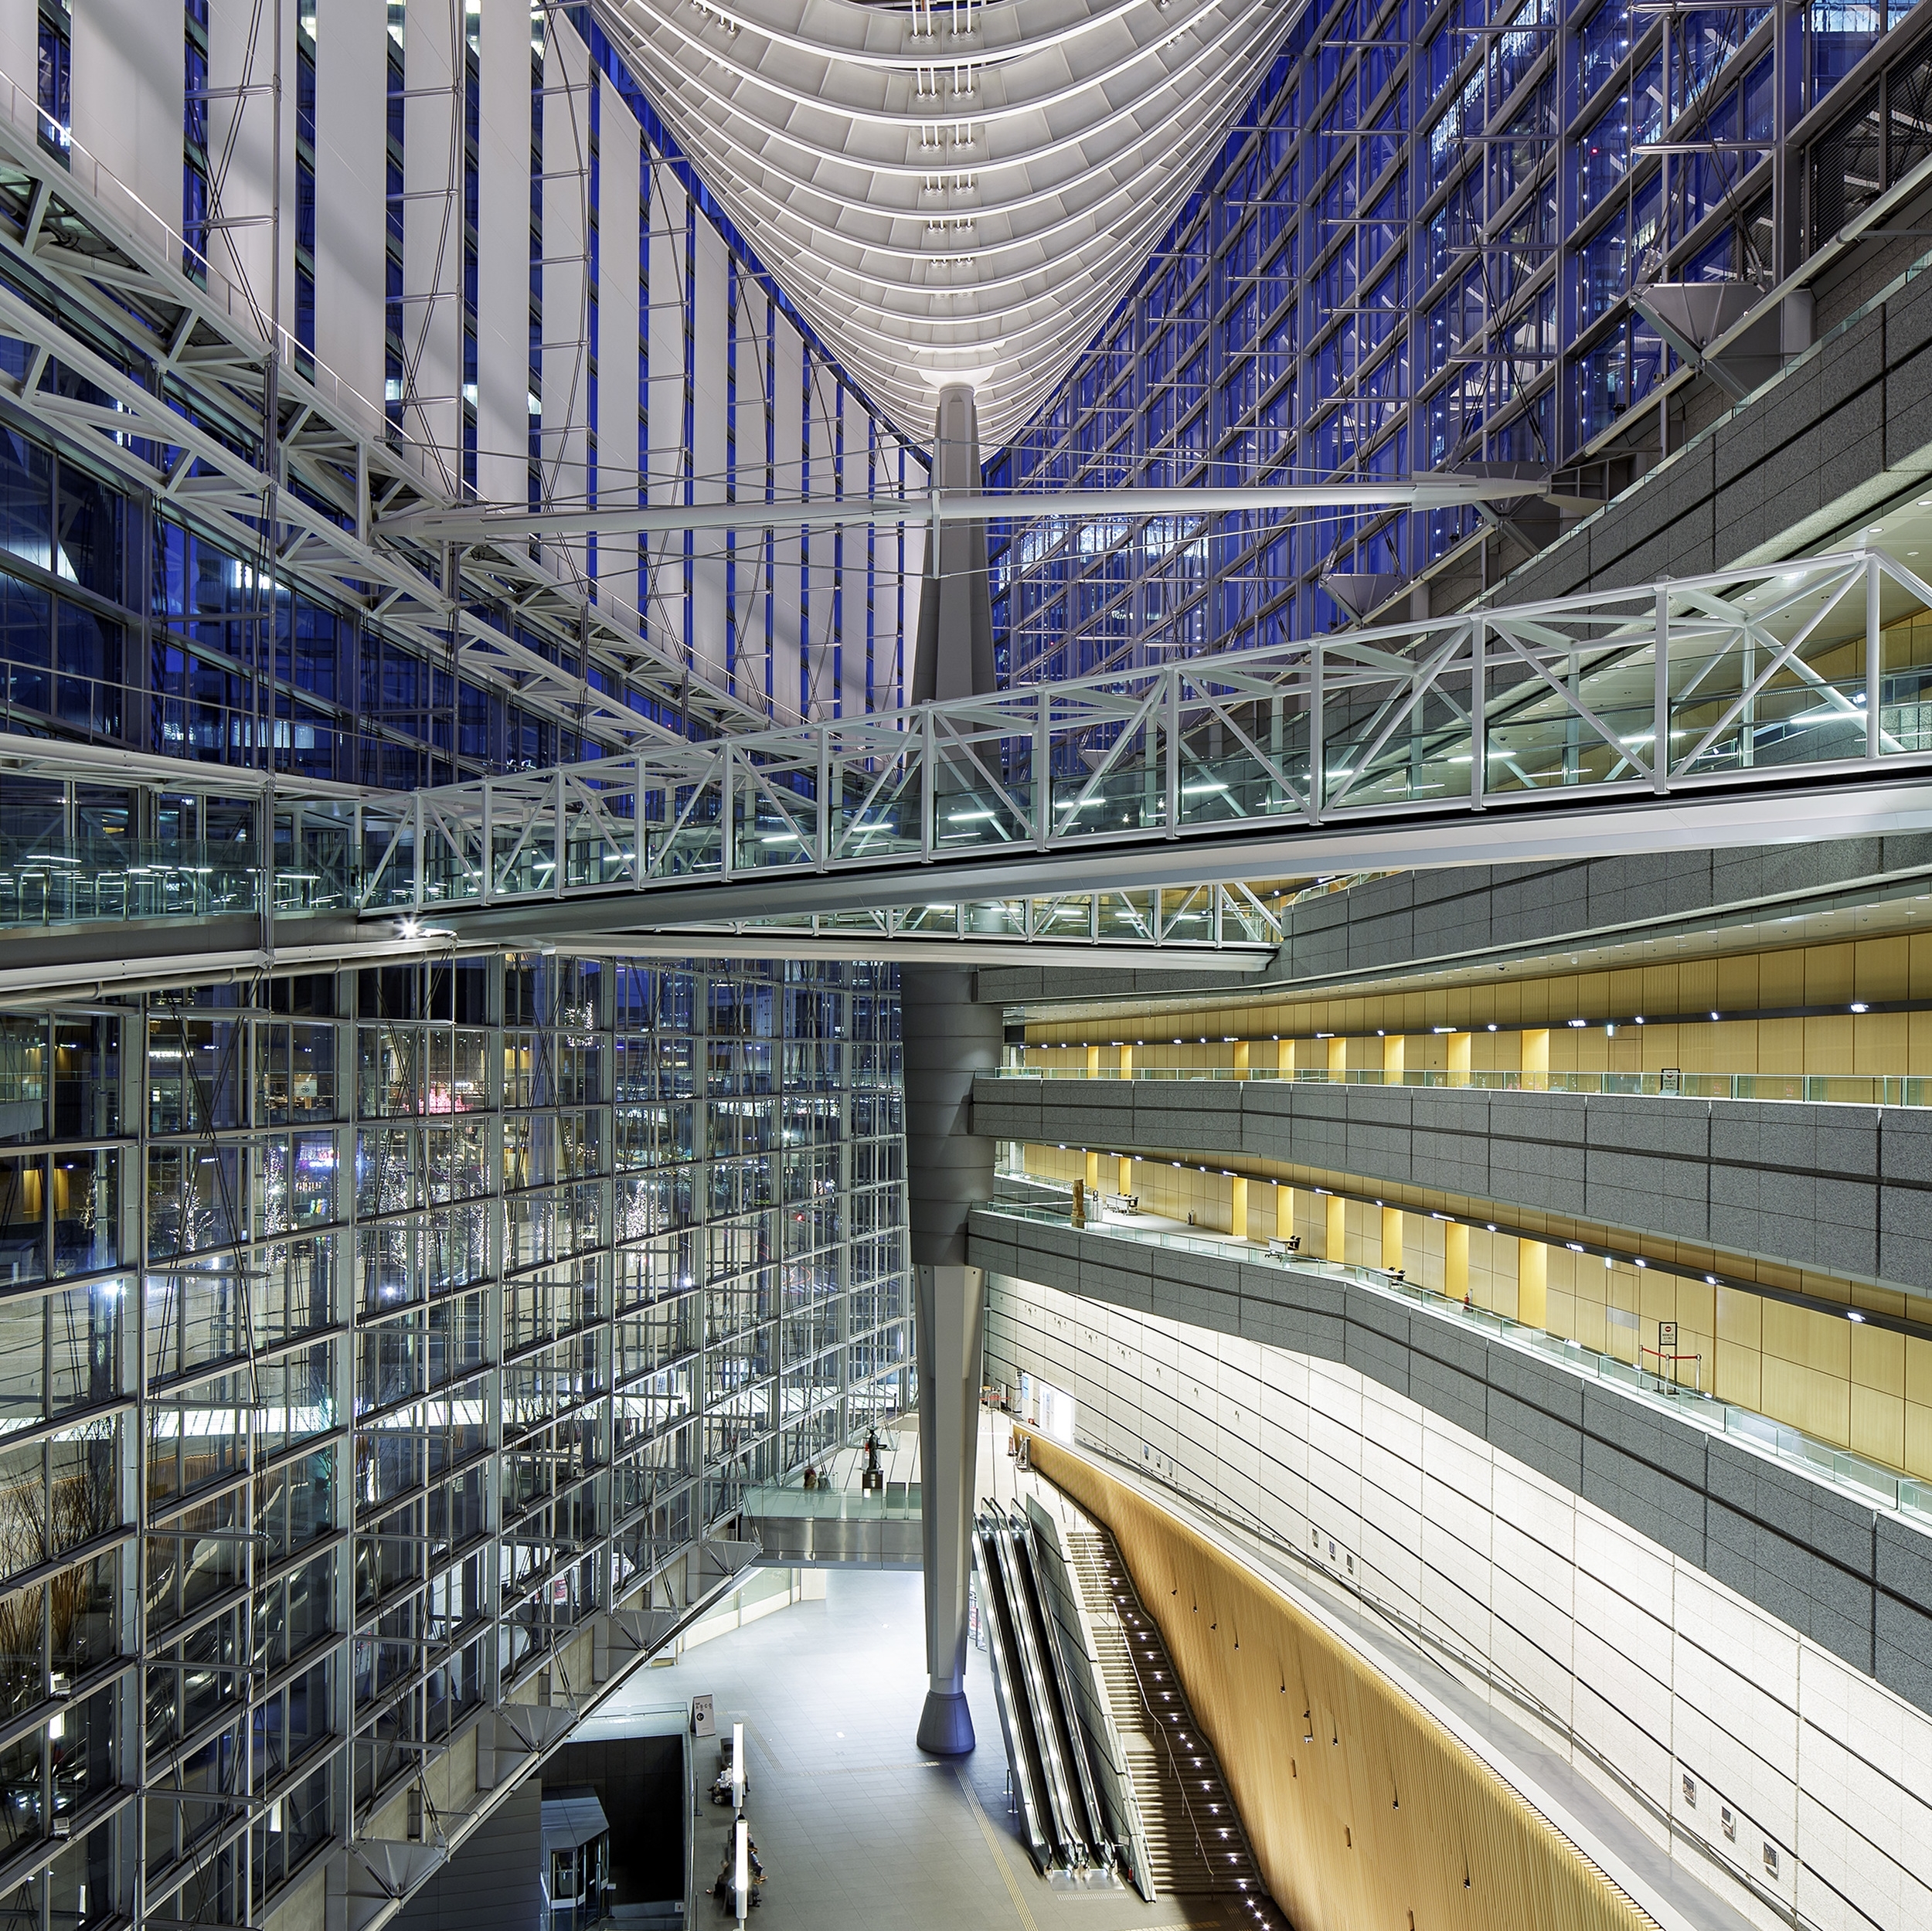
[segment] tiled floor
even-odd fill
[[[825,1600],[798,1604],[689,1652],[672,1670],[641,1672],[640,1699],[711,1692],[720,1729],[743,1719],[752,1786],[747,1810],[769,1878],[755,1922],[763,1931],[1163,1931],[1226,1923],[1218,1906],[1168,1899],[1148,1906],[1129,1889],[1060,1891],[1040,1879],[1015,1834],[1005,1799],[1005,1757],[985,1656],[972,1654],[968,1686],[980,1747],[961,1765],[922,1758],[913,1739],[925,1688],[920,1578],[916,1573],[831,1572]],[[715,1876],[726,1844],[726,1812],[704,1804],[696,1825],[699,1884]],[[715,1907],[701,1897],[696,1923],[712,1923]],[[701,1745],[700,1773],[716,1767],[708,1745]]]

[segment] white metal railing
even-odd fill
[[[908,869],[935,883],[949,862],[1094,854],[1185,840],[1200,848],[1253,834],[1528,806],[1539,800],[1694,798],[1699,791],[1829,774],[1852,782],[1932,760],[1932,661],[1907,619],[1932,606],[1932,586],[1879,550],[1859,551],[1340,634],[1332,637],[697,744],[654,745],[631,755],[411,794],[386,824],[369,817],[361,907],[426,912],[743,879]]]
[[[1743,1443],[1852,1495],[1865,1504],[1896,1510],[1923,1524],[1932,1524],[1932,1485],[1747,1408],[1721,1399],[1583,1344],[1377,1269],[1283,1253],[1223,1238],[1110,1223],[1095,1233],[1183,1253],[1206,1255],[1335,1279],[1376,1297],[1400,1301],[1441,1320],[1477,1331],[1490,1340],[1613,1387],[1630,1399],[1663,1408],[1690,1425]],[[975,1211],[1030,1222],[1066,1226],[1065,1210],[1055,1205],[998,1199]]]
[[[1070,1066],[1005,1066],[988,1075],[1005,1079],[1131,1081],[1362,1086],[1506,1093],[1563,1093],[1902,1107],[1932,1106],[1932,1076],[1900,1075],[1752,1073],[1671,1070],[1651,1073],[1415,1069],[1350,1069],[1338,1074],[1321,1069],[1134,1066],[1130,1071]]]

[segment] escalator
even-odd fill
[[[1107,1833],[1036,1562],[1030,1525],[988,1504],[975,1520],[975,1548],[1000,1715],[1029,1848],[1043,1875],[1092,1878],[1111,1873],[1114,1848]]]

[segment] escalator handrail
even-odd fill
[[[1114,1861],[1114,1847],[1106,1827],[1085,1746],[1083,1729],[1075,1707],[1068,1672],[1056,1633],[1058,1620],[1053,1610],[1036,1532],[1022,1515],[1011,1517],[1016,1551],[1026,1575],[1042,1644],[1047,1651],[1049,1688],[1058,1712],[1060,1732],[1073,1766],[1090,1861],[1110,1869]]]
[[[992,1532],[1005,1579],[1028,1712],[1039,1753],[1043,1781],[1052,1814],[1053,1832],[1062,1859],[1073,1868],[1087,1861],[1087,1846],[1077,1829],[1058,1739],[1054,1728],[1035,1634],[1017,1566],[1010,1528],[1002,1516],[995,1518]]]
[[[1007,1655],[1003,1579],[995,1576],[998,1559],[989,1552],[990,1528],[983,1518],[976,1522],[975,1541],[980,1573],[987,1596],[987,1627],[998,1706],[1016,1790],[1027,1831],[1029,1851],[1043,1875],[1052,1864],[1054,1855],[1040,1824],[1037,1795],[1033,1783],[1029,1739],[1022,1736],[1020,1715],[1015,1706],[1012,1666]]]

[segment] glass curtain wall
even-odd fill
[[[486,1705],[578,1700],[563,1653],[598,1610],[680,1596],[694,1536],[728,1525],[745,1485],[783,1476],[906,1403],[910,1372],[896,987],[884,969],[829,965],[651,964],[532,955],[324,974],[0,1017],[0,1918],[18,1931],[53,1931],[128,1914],[182,1923],[253,1924],[350,1829],[369,1835],[434,1835],[436,1808],[465,1804],[483,1771],[466,1741]]]
[[[29,388],[24,409],[0,409],[0,729],[70,734],[206,761],[267,764],[298,777],[406,788],[594,757],[617,746],[549,711],[453,673],[446,655],[399,639],[294,559],[270,591],[250,546],[223,547],[99,467],[61,453],[33,421],[34,386],[68,403],[114,407],[113,397],[0,331],[0,369]],[[600,461],[613,491],[642,475],[687,503],[719,487],[731,495],[916,490],[923,454],[903,445],[804,325],[690,169],[585,8],[531,0],[528,399],[532,508],[548,501],[562,429],[544,430],[544,345],[586,335],[573,435],[585,441],[577,485],[596,501]],[[749,708],[784,716],[893,708],[902,689],[903,573],[917,566],[899,534],[856,531],[800,551],[775,536],[731,538],[716,560],[694,539],[677,560],[609,536],[581,552],[583,619],[516,599],[468,603],[463,614],[645,716],[688,733],[691,721],[636,679],[598,627],[603,607],[635,599],[642,570],[655,641],[726,682]],[[478,493],[481,8],[467,6],[455,77],[410,81],[401,0],[386,12],[385,400],[392,440],[403,440],[416,297],[406,285],[405,234],[444,221],[443,199],[405,189],[406,105],[436,84],[453,87],[462,116],[453,158],[460,172],[461,382],[454,399],[457,493]],[[318,80],[327,12],[304,3],[289,39],[294,370],[317,375],[317,231],[334,180],[318,163],[348,107]],[[211,35],[231,53],[249,19],[182,0],[182,273],[208,280],[211,195],[226,158],[209,133]],[[74,65],[66,0],[39,0],[42,143],[63,155],[73,98],[103,81]],[[546,44],[566,39],[600,80],[577,104],[546,77]],[[607,104],[634,117],[628,179],[602,169],[597,122]],[[586,183],[563,236],[546,234],[546,183],[581,167]],[[617,422],[598,404],[600,370],[634,362],[635,419]],[[729,433],[719,433],[706,345],[729,337]],[[603,273],[600,239],[607,223],[636,230],[622,272]],[[25,223],[32,195],[22,176],[0,182],[0,212]],[[716,304],[696,263],[716,254],[728,266],[729,306]],[[42,305],[48,293],[15,267],[0,273],[24,301]],[[565,263],[587,283],[580,318]],[[894,586],[876,608],[871,587],[879,573]],[[715,629],[725,641],[707,665],[701,648]],[[682,195],[672,233],[665,183]],[[187,414],[201,400],[175,377]],[[139,449],[165,470],[173,454]]]
[[[1478,462],[1558,472],[1584,498],[1620,488],[1661,453],[1658,388],[1676,365],[1631,297],[1649,281],[1733,281],[1768,289],[1926,155],[1919,107],[1932,71],[1919,15],[1899,6],[1668,8],[1613,0],[1318,0],[1128,300],[1029,428],[987,464],[995,490],[1399,478]],[[1325,584],[1335,575],[1377,580],[1376,600],[1452,563],[1483,529],[1475,509],[1036,522],[992,528],[995,630],[1006,678],[1050,680],[1165,661],[1168,653],[1278,644],[1354,620]],[[1808,167],[1776,165],[1774,144],[1789,135]],[[1858,76],[1842,110],[1834,90]]]

